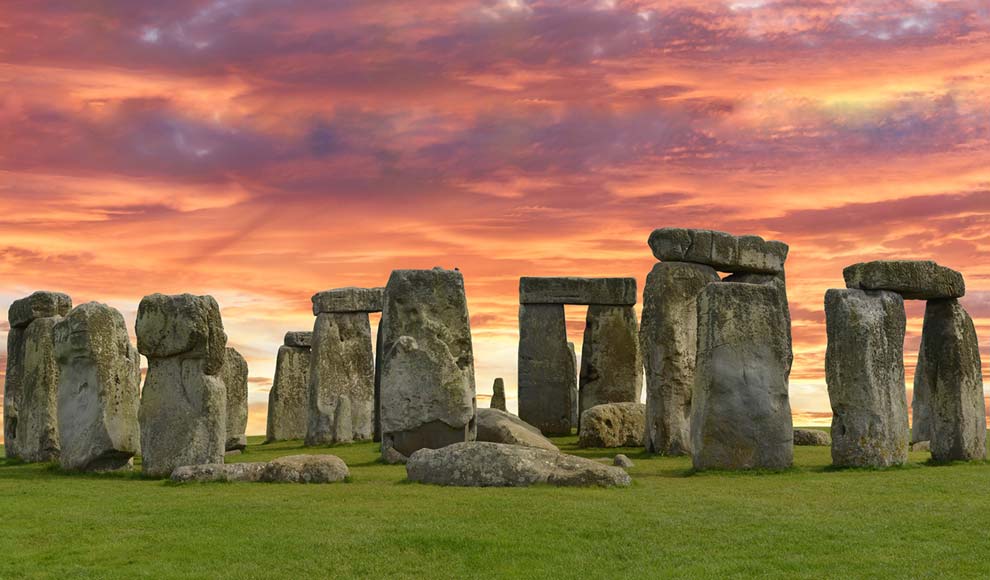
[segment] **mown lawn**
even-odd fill
[[[351,468],[352,482],[331,485],[249,484],[173,484],[132,475],[86,476],[64,474],[49,466],[0,464],[0,578],[291,578],[314,577],[401,578],[609,578],[758,576],[784,578],[951,578],[990,577],[990,464],[926,465],[927,453],[912,453],[910,466],[884,471],[831,471],[828,448],[795,448],[796,468],[777,474],[691,474],[688,458],[650,458],[634,450],[581,451],[574,437],[556,439],[565,451],[591,457],[626,452],[636,462],[631,489],[461,489],[404,483],[404,467],[379,464],[375,443],[311,450],[296,442],[262,445],[257,437],[238,461],[260,461],[286,454],[317,451],[338,454]]]

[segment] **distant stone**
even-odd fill
[[[493,386],[493,395],[490,404],[490,408],[507,412],[505,394],[504,382],[502,378],[495,378]]]
[[[648,242],[657,260],[669,262],[687,262],[706,265],[723,272],[746,272],[776,274],[783,272],[789,248],[781,241],[766,241],[761,237],[750,235],[736,236],[723,232],[693,229],[671,228],[663,228],[652,231]]]
[[[54,326],[55,355],[59,365],[58,421],[62,468],[70,470],[105,471],[131,468],[133,456],[140,452],[140,433],[138,419],[140,380],[140,356],[130,341],[124,318],[120,312],[104,304],[90,302],[76,307]]]
[[[347,287],[319,292],[312,297],[313,309],[313,314],[317,316],[322,313],[362,313],[379,312],[383,309],[383,296],[384,288],[369,288]]]
[[[150,358],[178,357],[204,360],[203,372],[210,375],[217,374],[223,365],[225,358],[226,337],[221,319],[219,306],[212,296],[196,296],[189,294],[174,295],[152,294],[143,298],[139,305],[136,324],[137,346],[140,353]]]
[[[572,417],[572,409],[577,406],[577,374],[574,355],[567,342],[564,306],[559,304],[521,304],[519,310],[518,382],[518,411],[521,419],[537,428],[545,435],[570,435],[572,428],[578,424]]]
[[[242,449],[231,449],[233,450],[228,450],[224,452],[224,457],[230,457],[237,456],[242,454]]]
[[[567,346],[571,362],[568,375],[571,379],[568,383],[569,390],[571,394],[570,399],[570,425],[575,428],[578,426],[580,418],[579,409],[580,406],[577,373],[578,366],[575,345],[573,342],[567,342]],[[565,435],[570,435],[570,427],[568,429]]]
[[[636,305],[637,299],[636,282],[634,278],[590,278],[568,277],[520,277],[520,304],[539,304],[606,305],[629,306]]]
[[[259,482],[268,464],[263,462],[245,462],[241,463],[224,464],[220,463],[182,466],[175,468],[172,472],[170,478],[173,482],[181,483],[190,482],[212,482],[216,481],[229,482]]]
[[[631,482],[630,476],[621,468],[605,465],[592,460],[543,449],[486,442],[463,442],[436,449],[422,449],[414,453],[406,465],[408,479],[412,481],[449,486],[478,487],[520,487],[538,484],[547,484],[557,486],[628,486]]]
[[[400,453],[391,447],[382,448],[382,457],[384,462],[388,464],[406,464],[408,460],[408,457]]]
[[[931,452],[930,441],[919,441],[911,444],[910,449],[911,452]]]
[[[794,445],[803,446],[830,446],[832,441],[830,435],[826,432],[819,430],[794,429]]]
[[[876,261],[856,264],[846,267],[843,273],[847,288],[867,290],[883,290],[896,292],[906,299],[914,299],[925,300],[961,297],[965,295],[965,283],[963,277],[959,272],[939,265],[931,261],[908,261]]]
[[[477,425],[477,440],[490,442],[510,444],[553,450],[559,450],[550,440],[546,439],[538,429],[507,412],[496,409],[478,409],[476,417]]]
[[[641,400],[643,381],[643,371],[639,349],[638,322],[633,307],[592,305],[588,308],[583,342],[579,383],[579,410],[580,414],[594,406],[608,403],[637,402]]]
[[[225,362],[220,372],[220,376],[226,388],[227,407],[226,414],[226,436],[225,449],[228,451],[244,449],[247,445],[246,432],[248,416],[248,364],[242,355],[232,347],[227,347],[225,351]]]
[[[8,320],[11,328],[25,328],[33,321],[40,318],[59,317],[65,316],[72,307],[71,297],[63,293],[47,291],[38,291],[26,297],[13,301],[8,312]]]
[[[851,289],[831,289],[825,295],[825,310],[828,341],[826,355],[826,381],[833,414],[831,433],[833,465],[844,467],[886,467],[903,464],[907,461],[909,429],[904,374],[903,351],[906,322],[903,298],[894,292]]]
[[[285,334],[284,341],[285,346],[299,347],[306,348],[310,348],[312,344],[312,331],[290,331]]]
[[[613,460],[613,465],[626,469],[634,467],[634,463],[630,458],[623,454],[617,454]]]
[[[273,385],[269,395],[266,435],[266,442],[305,438],[308,426],[309,396],[309,383],[311,352],[310,348],[284,345],[278,349]]]
[[[349,476],[349,471],[344,461],[333,455],[293,455],[278,458],[268,463],[261,476],[261,481],[285,483],[331,483],[343,481]]]
[[[644,447],[646,406],[641,403],[627,402],[598,405],[587,410],[582,413],[580,424],[579,447],[605,448],[618,447]]]

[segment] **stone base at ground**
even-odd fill
[[[587,410],[581,415],[579,438],[579,446],[587,448],[635,447],[641,447],[645,445],[645,424],[646,406],[641,403],[631,403],[614,403],[598,405]]]

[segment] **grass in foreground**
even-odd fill
[[[0,578],[300,578],[304,577],[411,578],[608,578],[761,576],[785,578],[918,577],[987,577],[990,573],[990,463],[927,466],[928,453],[911,453],[911,466],[884,471],[829,469],[829,448],[795,447],[795,469],[777,474],[691,473],[689,458],[652,458],[635,449],[580,450],[574,436],[555,439],[564,451],[587,457],[610,457],[623,451],[635,461],[632,487],[625,489],[473,489],[404,484],[405,467],[380,464],[375,443],[312,449],[293,441],[263,446],[256,436],[245,453],[231,461],[262,461],[294,453],[335,453],[349,464],[352,482],[332,485],[224,484],[174,485],[129,474],[86,476],[66,474],[48,465],[0,464]]]

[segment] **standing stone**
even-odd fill
[[[507,412],[505,394],[504,382],[502,378],[495,378],[493,386],[493,395],[491,401],[490,408]]]
[[[436,268],[432,270],[397,270],[392,272],[386,288],[382,321],[383,329],[381,401],[382,443],[383,455],[391,448],[406,456],[420,449],[442,447],[456,442],[473,441],[476,435],[474,359],[463,278],[460,272]]]
[[[588,310],[582,351],[579,390],[579,414],[599,404],[627,402],[639,402],[642,392],[642,366],[639,349],[637,318],[632,306],[591,305]]]
[[[779,285],[723,282],[706,286],[698,298],[698,347],[695,385],[692,398],[691,433],[692,458],[695,469],[781,469],[790,467],[793,459],[793,434],[788,392],[788,380],[793,358],[788,329],[789,317],[782,307],[781,289]]]
[[[579,423],[580,418],[579,411],[579,396],[577,375],[578,365],[575,344],[569,341],[567,344],[571,360],[570,375],[571,379],[570,383],[571,401],[571,426],[576,429]]]
[[[720,281],[717,272],[709,266],[676,262],[663,262],[655,265],[648,276],[644,290],[640,343],[646,371],[647,400],[646,407],[646,445],[648,452],[666,455],[685,455],[690,453],[690,428],[691,398],[694,385],[697,350],[697,297],[708,284]]]
[[[978,338],[971,317],[956,299],[930,300],[926,308],[921,349],[915,387],[916,393],[920,390],[927,395],[921,400],[930,403],[930,410],[921,414],[930,416],[930,447],[933,460],[938,462],[983,460],[986,456],[986,416]],[[915,397],[915,413],[922,404]]]
[[[226,437],[226,389],[222,378],[217,376],[224,364],[226,340],[218,303],[210,296],[152,294],[143,298],[139,306],[136,325],[138,351],[149,359],[149,367],[142,392],[139,414],[143,471],[150,476],[167,477],[177,466],[223,463]]]
[[[521,419],[537,428],[545,435],[569,435],[572,427],[572,414],[573,398],[576,387],[576,372],[573,355],[568,346],[563,304],[521,304],[519,312],[520,326],[520,338],[518,356],[518,411]]]
[[[382,348],[382,338],[383,326],[380,320],[376,331],[375,356],[374,398],[374,422],[373,441],[377,442],[381,442],[381,381],[383,353]]]
[[[846,467],[886,467],[906,463],[908,456],[908,418],[904,376],[903,350],[906,322],[903,298],[894,292],[832,289],[826,293],[825,306],[828,342],[826,356],[826,381],[833,414],[831,433],[833,465]]]
[[[309,378],[311,358],[311,332],[288,332],[285,338],[285,344],[278,349],[274,380],[269,396],[266,436],[267,442],[305,438],[308,426],[309,396]]]
[[[225,386],[227,403],[226,410],[226,438],[225,447],[226,451],[241,450],[247,447],[246,430],[248,418],[248,364],[242,355],[232,347],[226,347],[224,364],[219,374]]]
[[[24,329],[11,327],[8,333],[6,355],[7,355],[5,376],[4,395],[4,449],[6,458],[19,458],[16,435],[19,415],[18,408],[20,402],[23,368],[24,340]]]
[[[76,307],[54,327],[55,356],[59,365],[58,403],[57,408],[59,436],[61,447],[60,463],[63,468],[71,470],[104,471],[128,468],[132,465],[132,457],[140,451],[140,436],[138,420],[140,378],[140,355],[130,342],[123,314],[104,304],[91,302]]]

